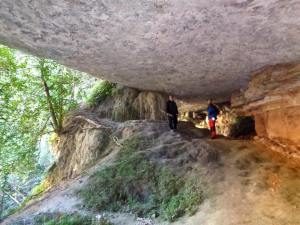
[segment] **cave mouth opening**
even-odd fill
[[[229,128],[230,130],[229,137],[236,138],[242,138],[249,139],[255,136],[256,135],[255,126],[255,118],[252,116],[237,116],[235,120],[235,123],[231,124]]]
[[[254,136],[256,136],[255,124],[255,120],[254,116],[238,115],[231,107],[229,101],[224,103],[216,103],[217,107],[218,107],[220,112],[217,119],[216,124],[216,129],[218,135],[234,139],[253,139]],[[208,123],[207,110],[203,106],[197,109],[193,107],[190,109],[186,110],[186,108],[182,107],[183,109],[180,114],[179,120],[186,122],[192,123],[196,127],[202,129],[209,129]]]

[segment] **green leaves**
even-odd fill
[[[14,51],[0,45],[0,119],[0,175],[14,171],[21,171],[25,168],[29,168],[28,160],[32,155],[31,147],[32,149],[33,136],[29,135],[27,127],[30,125],[25,126],[29,121],[29,116],[31,113],[28,109],[28,105],[24,104],[27,100],[24,94],[27,87],[27,85],[24,81],[21,72],[24,67],[24,63],[20,59],[20,64],[18,64]],[[18,161],[21,161],[25,163],[19,163],[18,167],[14,168],[14,164]],[[20,132],[25,131],[23,134]]]
[[[12,71],[16,72],[18,66],[16,62],[13,50],[10,49],[5,47],[0,47],[0,71]]]
[[[83,74],[60,65],[51,60],[43,59],[39,59],[35,57],[26,55],[16,51],[0,45],[0,180],[4,172],[9,173],[16,173],[24,175],[34,167],[37,154],[37,142],[43,134],[61,129],[64,117],[71,110],[77,107],[82,95],[76,94],[83,92],[80,87],[82,79],[87,78]],[[57,120],[57,125],[55,128],[49,105],[49,101],[52,105],[53,114]],[[49,95],[46,94],[43,79],[48,87]]]
[[[96,106],[98,105],[106,99],[107,97],[112,96],[116,88],[116,84],[108,81],[100,81],[93,86],[91,93],[88,98],[87,101],[87,103],[91,106]]]
[[[0,45],[0,188],[8,175],[13,174],[25,178],[35,169],[38,153],[37,146],[39,140],[43,134],[54,132],[59,133],[62,128],[64,118],[69,111],[77,107],[79,103],[86,94],[82,83],[83,79],[89,80],[86,75],[62,66],[51,60],[33,57]],[[0,204],[0,215],[3,208]],[[47,86],[47,93],[45,88]]]

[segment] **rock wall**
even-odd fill
[[[255,127],[258,136],[270,139],[279,143],[284,143],[290,145],[300,146],[300,124],[299,120],[300,116],[300,63],[295,63],[293,64],[284,64],[269,66],[264,68],[253,75],[252,79],[249,83],[248,88],[243,92],[232,96],[232,105],[238,113],[245,115],[253,115],[255,118]]]
[[[52,184],[60,180],[74,177],[76,176],[92,165],[100,158],[107,153],[110,141],[110,136],[116,125],[111,121],[97,119],[94,115],[82,112],[69,117],[65,123],[64,130],[57,139],[53,147],[53,152],[56,159],[55,163],[49,171],[48,181]],[[101,126],[99,123],[101,121]]]
[[[110,153],[111,149],[110,146],[116,144],[113,138],[118,123],[115,121],[138,120],[160,120],[165,119],[165,106],[166,96],[158,92],[141,91],[131,88],[118,86],[115,91],[114,95],[107,98],[97,106],[91,108],[87,106],[72,113],[64,122],[64,130],[59,136],[54,146],[53,151],[56,159],[56,163],[50,169],[47,181],[52,184],[60,180],[74,177],[92,165],[106,154]]]
[[[237,116],[231,109],[229,106],[223,106],[218,108],[220,108],[220,113],[217,120],[216,125],[217,134],[220,134],[228,137],[229,136],[231,135],[231,130],[233,125],[235,124]]]
[[[144,91],[140,91],[136,89],[127,87],[121,87],[119,86],[115,92],[114,96],[108,98],[98,106],[93,109],[93,112],[95,112],[101,117],[110,118],[116,121],[124,121],[134,119],[162,120],[166,118],[164,111],[165,109],[165,103],[167,99],[167,96],[163,94],[158,92]]]
[[[119,149],[125,139],[135,136],[140,136],[146,138],[150,142],[157,143],[153,140],[155,139],[165,132],[172,134],[168,132],[169,130],[166,122],[160,121],[137,120],[133,120],[122,122],[117,122],[107,119],[99,118],[98,115],[90,112],[82,111],[69,117],[64,126],[64,131],[57,140],[54,148],[56,157],[56,162],[48,172],[48,175],[45,181],[50,187],[62,180],[73,178],[77,176],[90,168],[108,155],[113,156]],[[168,138],[162,141],[169,142]]]

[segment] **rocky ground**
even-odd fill
[[[285,225],[300,225],[300,169],[290,165],[286,161],[273,157],[266,148],[252,140],[231,140],[220,137],[216,140],[209,140],[207,130],[193,128],[187,124],[181,124],[179,131],[175,133],[168,130],[165,122],[129,121],[124,123],[113,123],[118,127],[115,134],[121,138],[116,141],[121,143],[123,138],[136,134],[147,136],[155,141],[150,149],[146,149],[161,162],[167,161],[170,165],[188,170],[192,168],[194,173],[206,183],[206,199],[200,206],[198,211],[192,216],[186,216],[173,223],[177,225]],[[82,209],[82,203],[75,193],[81,187],[86,186],[90,174],[102,167],[112,164],[119,149],[117,145],[92,167],[84,171],[81,175],[58,184],[40,198],[32,202],[21,212],[12,216],[3,222],[1,225],[16,224],[18,220],[22,224],[30,224],[34,215],[45,212],[63,212],[67,213],[78,212],[84,214],[92,213]],[[158,218],[139,218],[131,214],[112,213],[102,212],[112,222],[117,225],[166,225],[171,223],[162,221]],[[95,217],[100,215],[94,213]]]

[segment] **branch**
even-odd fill
[[[111,129],[111,127],[107,127],[97,123],[94,121],[85,117],[81,116],[77,116],[73,118],[76,119],[80,119],[85,121],[95,126],[93,127],[95,128],[100,128]]]
[[[8,183],[9,188],[13,190],[15,192],[20,195],[24,198],[27,197],[25,195],[27,194],[22,192],[12,185]]]
[[[3,190],[1,191],[8,196],[10,198],[16,203],[20,206],[21,206],[21,203],[15,198],[7,192]]]

